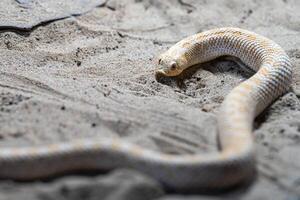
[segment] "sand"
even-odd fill
[[[6,0],[0,2],[0,67],[0,146],[34,145],[64,141],[69,141],[75,138],[117,137],[160,152],[181,154],[192,153],[205,153],[217,151],[216,140],[216,118],[220,104],[232,88],[248,77],[235,63],[220,59],[197,66],[177,78],[167,78],[157,81],[154,76],[156,56],[181,39],[189,35],[216,27],[234,26],[250,30],[266,36],[277,42],[285,49],[295,65],[295,73],[292,90],[274,102],[255,122],[255,132],[257,155],[257,177],[252,184],[220,194],[205,195],[201,194],[171,194],[163,189],[155,180],[137,172],[120,169],[105,174],[81,175],[70,175],[49,180],[25,183],[6,180],[0,181],[0,199],[158,199],[162,200],[197,199],[300,199],[300,75],[299,67],[300,63],[300,4],[295,1],[287,0],[241,1],[235,0],[185,1],[130,1],[65,1],[61,0],[43,1],[39,4],[31,0]]]

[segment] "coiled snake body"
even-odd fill
[[[292,65],[286,53],[278,44],[260,35],[237,28],[221,28],[207,31],[188,37],[177,43],[159,57],[157,75],[175,76],[194,64],[205,62],[224,55],[238,57],[245,65],[258,72],[232,90],[222,103],[218,117],[219,140],[221,151],[207,155],[169,155],[145,149],[139,146],[115,139],[76,140],[66,143],[62,143],[33,147],[6,147],[0,149],[0,178],[9,178],[21,180],[40,178],[67,171],[82,169],[110,169],[122,167],[133,168],[153,177],[169,188],[179,191],[195,189],[222,189],[235,185],[252,176],[255,167],[254,146],[252,131],[252,125],[254,118],[274,100],[289,89],[292,75]]]

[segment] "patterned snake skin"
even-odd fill
[[[174,76],[179,74],[185,69],[195,64],[211,60],[223,55],[233,56],[238,58],[249,67],[258,72],[232,90],[222,103],[218,117],[219,140],[221,151],[207,155],[169,155],[145,149],[139,146],[116,139],[107,139],[77,140],[66,143],[62,143],[33,147],[9,147],[1,148],[0,155],[0,178],[7,178],[21,180],[28,180],[45,177],[68,171],[83,169],[87,170],[96,169],[110,170],[110,169],[123,167],[136,169],[156,179],[165,186],[178,191],[195,190],[199,189],[203,190],[221,189],[233,186],[242,182],[252,176],[255,168],[254,147],[252,132],[252,125],[254,118],[274,100],[285,92],[290,86],[292,74],[292,66],[288,57],[282,48],[274,42],[260,35],[244,30],[236,28],[220,28],[193,35],[177,43],[159,57],[159,61],[157,75]]]

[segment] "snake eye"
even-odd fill
[[[170,68],[171,70],[175,70],[177,66],[175,62],[173,63],[172,63]]]

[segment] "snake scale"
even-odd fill
[[[95,169],[110,170],[116,168],[132,168],[147,174],[156,179],[166,187],[178,191],[195,190],[199,189],[210,190],[227,188],[238,184],[252,176],[255,169],[255,151],[252,130],[253,119],[273,101],[289,89],[292,76],[292,65],[286,53],[278,44],[262,36],[249,31],[237,28],[220,28],[199,33],[183,39],[159,56],[156,75],[175,76],[192,65],[209,61],[223,55],[237,57],[247,66],[256,71],[254,75],[239,85],[230,92],[221,105],[218,117],[218,127],[220,151],[206,155],[173,155],[156,152],[118,139],[80,139],[68,142],[32,147],[2,147],[0,151],[0,178],[4,178],[20,180],[30,180],[49,176],[73,170],[88,170]]]

